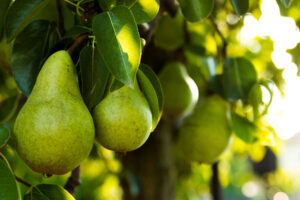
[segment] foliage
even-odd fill
[[[235,137],[235,142],[225,157],[223,166],[229,166],[222,173],[227,174],[227,180],[223,180],[223,185],[234,190],[241,184],[253,179],[254,175],[249,173],[249,166],[245,164],[247,155],[254,149],[258,151],[266,145],[273,146],[277,139],[273,129],[265,120],[273,96],[274,88],[283,91],[284,81],[281,69],[276,68],[272,61],[273,41],[269,38],[257,37],[252,41],[262,48],[256,51],[251,47],[238,39],[243,25],[244,16],[248,13],[259,19],[261,1],[235,0],[178,0],[178,4],[172,4],[173,1],[159,0],[60,0],[56,1],[42,0],[2,0],[0,7],[0,168],[0,199],[37,199],[74,199],[71,195],[62,187],[68,176],[55,176],[47,178],[30,170],[16,154],[12,129],[15,119],[31,92],[41,68],[48,57],[58,50],[68,50],[78,70],[78,77],[81,94],[90,113],[108,93],[125,85],[132,88],[136,82],[148,102],[152,116],[152,132],[157,127],[163,114],[164,97],[157,74],[165,63],[171,61],[181,62],[185,65],[190,77],[196,82],[199,92],[198,105],[202,105],[204,99],[213,94],[217,93],[231,105],[231,113],[228,117]],[[95,143],[89,158],[82,165],[82,186],[78,188],[74,196],[78,199],[113,199],[105,194],[105,187],[114,188],[118,200],[121,195],[118,175],[122,172],[119,156]],[[176,164],[180,180],[176,187],[176,194],[179,199],[189,199],[208,189],[208,182],[211,173],[206,165],[190,164]],[[282,15],[293,18],[300,28],[300,1],[284,0],[277,0]],[[300,44],[287,52],[292,55],[294,63],[300,68],[299,53]],[[14,175],[19,176],[33,185],[29,188],[16,182]],[[152,64],[146,60],[147,53],[156,64]],[[271,96],[267,102],[263,100],[266,95]],[[197,189],[187,190],[192,187]],[[150,50],[154,46],[155,50]],[[235,146],[240,145],[240,149]],[[237,166],[242,166],[240,170]]]

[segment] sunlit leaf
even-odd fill
[[[115,77],[118,80],[129,86],[133,86],[134,81],[136,73],[140,63],[141,55],[141,44],[139,35],[136,23],[133,16],[131,12],[127,7],[123,6],[116,6],[110,11],[101,13],[96,16],[93,25],[94,32],[96,39],[98,49],[103,59],[105,64]]]

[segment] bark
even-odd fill
[[[150,136],[147,142],[143,146],[143,147],[135,151],[127,153],[127,155],[122,157],[123,169],[121,180],[121,184],[123,188],[124,194],[123,196],[125,200],[133,200],[137,199],[150,200],[170,200],[174,199],[175,191],[175,167],[172,152],[172,126],[164,122],[161,122],[156,129]]]

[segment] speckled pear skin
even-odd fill
[[[147,101],[137,86],[134,89],[124,86],[110,93],[96,106],[93,112],[93,117],[95,122],[96,134],[96,138],[98,142],[108,149],[118,152],[127,152],[135,150],[144,144],[149,137],[152,126],[152,114]]]
[[[30,168],[37,172],[45,174],[64,174],[70,171],[79,165],[89,154],[93,145],[94,137],[94,126],[92,117],[83,100],[79,89],[76,70],[69,54],[65,51],[58,51],[49,57],[43,66],[38,76],[34,87],[30,96],[18,115],[14,127],[14,137],[16,144],[16,149],[20,156]]]
[[[171,62],[166,65],[159,74],[159,78],[161,83],[164,94],[165,103],[164,104],[163,117],[166,119],[176,120],[190,113],[195,106],[198,100],[198,91],[197,86],[193,80],[189,76],[185,68],[181,63],[177,62]]]
[[[219,157],[225,150],[230,143],[231,135],[231,129],[230,124],[228,121],[229,110],[229,106],[227,102],[220,97],[216,95],[207,98],[202,106],[195,108],[194,112],[184,120],[183,124],[179,133],[178,144],[178,148],[182,156],[184,156],[187,160],[210,164],[216,161]]]

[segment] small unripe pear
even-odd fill
[[[146,99],[138,87],[131,88],[124,86],[108,94],[94,109],[93,114],[96,130],[96,138],[104,147],[117,152],[125,152],[132,151],[143,145],[149,136],[152,126],[152,116],[150,108]]]
[[[163,117],[174,120],[182,117],[190,113],[195,106],[198,100],[198,90],[197,86],[193,80],[189,76],[184,66],[180,63],[176,62],[173,62],[166,65],[159,74],[159,78],[161,83],[164,94],[165,102],[164,104]]]
[[[227,102],[220,97],[216,95],[208,97],[200,107],[195,108],[193,113],[184,120],[183,124],[179,133],[178,144],[178,149],[182,156],[183,156],[189,160],[198,162],[203,163],[212,163],[218,159],[218,158],[226,148],[230,142],[231,134],[231,129],[230,125],[228,121],[229,111],[229,106]]]
[[[83,100],[79,90],[76,70],[69,54],[65,51],[58,51],[49,57],[43,66],[38,76],[32,92],[17,117],[14,127],[14,137],[16,144],[16,148],[20,156],[32,170],[45,174],[64,174],[78,166],[89,154],[93,145],[94,137],[94,126],[92,117]]]

